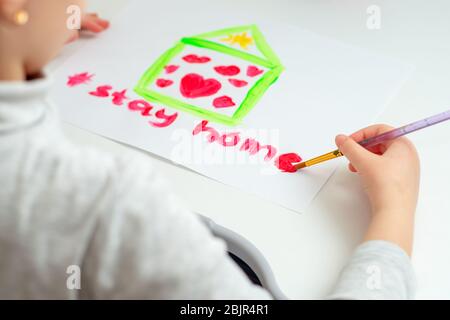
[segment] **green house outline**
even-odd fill
[[[156,60],[154,64],[144,73],[134,90],[137,94],[150,101],[163,104],[194,115],[206,120],[219,123],[230,126],[234,126],[240,124],[245,116],[249,113],[266,91],[278,78],[284,69],[279,59],[269,46],[256,25],[250,25],[224,29],[202,34],[196,36],[183,38]],[[241,104],[237,109],[232,116],[225,115],[201,108],[177,99],[157,92],[148,88],[163,71],[164,67],[169,64],[171,60],[181,52],[188,45],[211,50],[236,57],[267,69],[263,76],[258,80],[248,92]],[[251,31],[255,45],[265,58],[262,58],[252,54],[235,49],[219,43],[207,40],[209,38],[216,38],[246,31]]]

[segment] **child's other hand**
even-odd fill
[[[84,31],[89,31],[95,33],[99,33],[105,30],[109,27],[109,21],[106,20],[99,17],[98,16],[97,14],[93,13],[88,13],[83,15],[81,23],[81,30]]]
[[[403,137],[366,149],[359,145],[356,141],[360,141],[380,134],[393,129],[392,127],[385,125],[374,125],[361,130],[348,137],[339,134],[336,138],[336,144],[341,152],[350,160],[349,169],[353,172],[357,172],[361,178],[372,207],[372,213],[375,215],[379,213],[398,214],[414,214],[418,195],[420,170],[418,155],[414,146],[407,138]]]
[[[94,13],[86,13],[82,15],[81,24],[81,30],[79,31],[86,31],[94,33],[99,33],[109,28],[109,21],[101,18],[96,14]],[[79,37],[79,32],[76,32],[72,38],[68,41],[68,43],[72,42],[78,39]]]

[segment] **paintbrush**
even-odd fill
[[[363,140],[358,143],[365,148],[378,145],[386,141],[395,139],[418,130],[426,128],[436,124],[450,119],[450,110],[447,111],[412,123],[411,123],[401,127],[394,129],[373,137]],[[297,170],[307,167],[329,160],[343,156],[343,153],[338,149],[333,151],[311,159],[294,165],[294,168]]]

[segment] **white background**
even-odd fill
[[[369,209],[367,200],[360,187],[357,176],[347,173],[344,162],[318,195],[305,213],[300,215],[257,197],[250,196],[187,170],[176,167],[158,159],[154,159],[155,165],[168,177],[178,193],[192,210],[198,212],[239,233],[254,243],[269,261],[281,288],[289,298],[322,298],[329,292],[340,270],[361,240],[369,220]],[[395,58],[417,67],[414,75],[404,86],[382,115],[380,121],[396,126],[450,109],[450,40],[450,1],[379,1],[347,0],[331,1],[245,0],[209,1],[205,0],[203,5],[218,7],[234,6],[240,14],[248,14],[273,22],[280,21]],[[450,125],[446,123],[409,136],[419,150],[422,166],[421,192],[418,205],[413,263],[417,274],[418,286],[417,298],[450,298],[450,202],[448,198],[450,191]],[[65,132],[75,141],[115,152],[121,152],[129,148],[65,124]],[[126,0],[90,0],[90,9],[110,18],[120,11]],[[377,4],[381,9],[381,30],[369,30],[366,26],[368,5]],[[65,50],[51,66],[51,70],[60,65],[66,58],[90,39],[83,39]],[[221,203],[223,193],[227,195],[228,203]]]

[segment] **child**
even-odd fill
[[[66,8],[71,4],[83,5],[82,0],[0,0],[0,298],[63,299],[67,298],[102,299],[121,298],[262,299],[271,298],[266,291],[252,284],[228,256],[223,241],[214,238],[196,216],[180,205],[168,191],[146,158],[115,156],[73,146],[61,133],[55,109],[46,100],[51,81],[40,71],[75,33],[66,28]],[[363,243],[355,252],[342,273],[330,297],[334,299],[411,298],[413,294],[413,276],[409,258],[411,253],[414,215],[419,185],[419,161],[413,145],[404,137],[366,151],[354,141],[369,137],[389,129],[386,125],[377,125],[362,130],[349,137],[338,135],[336,143],[350,161],[350,170],[358,173],[372,205],[372,220]],[[72,290],[66,286],[68,266],[79,266],[81,271],[81,290]]]

